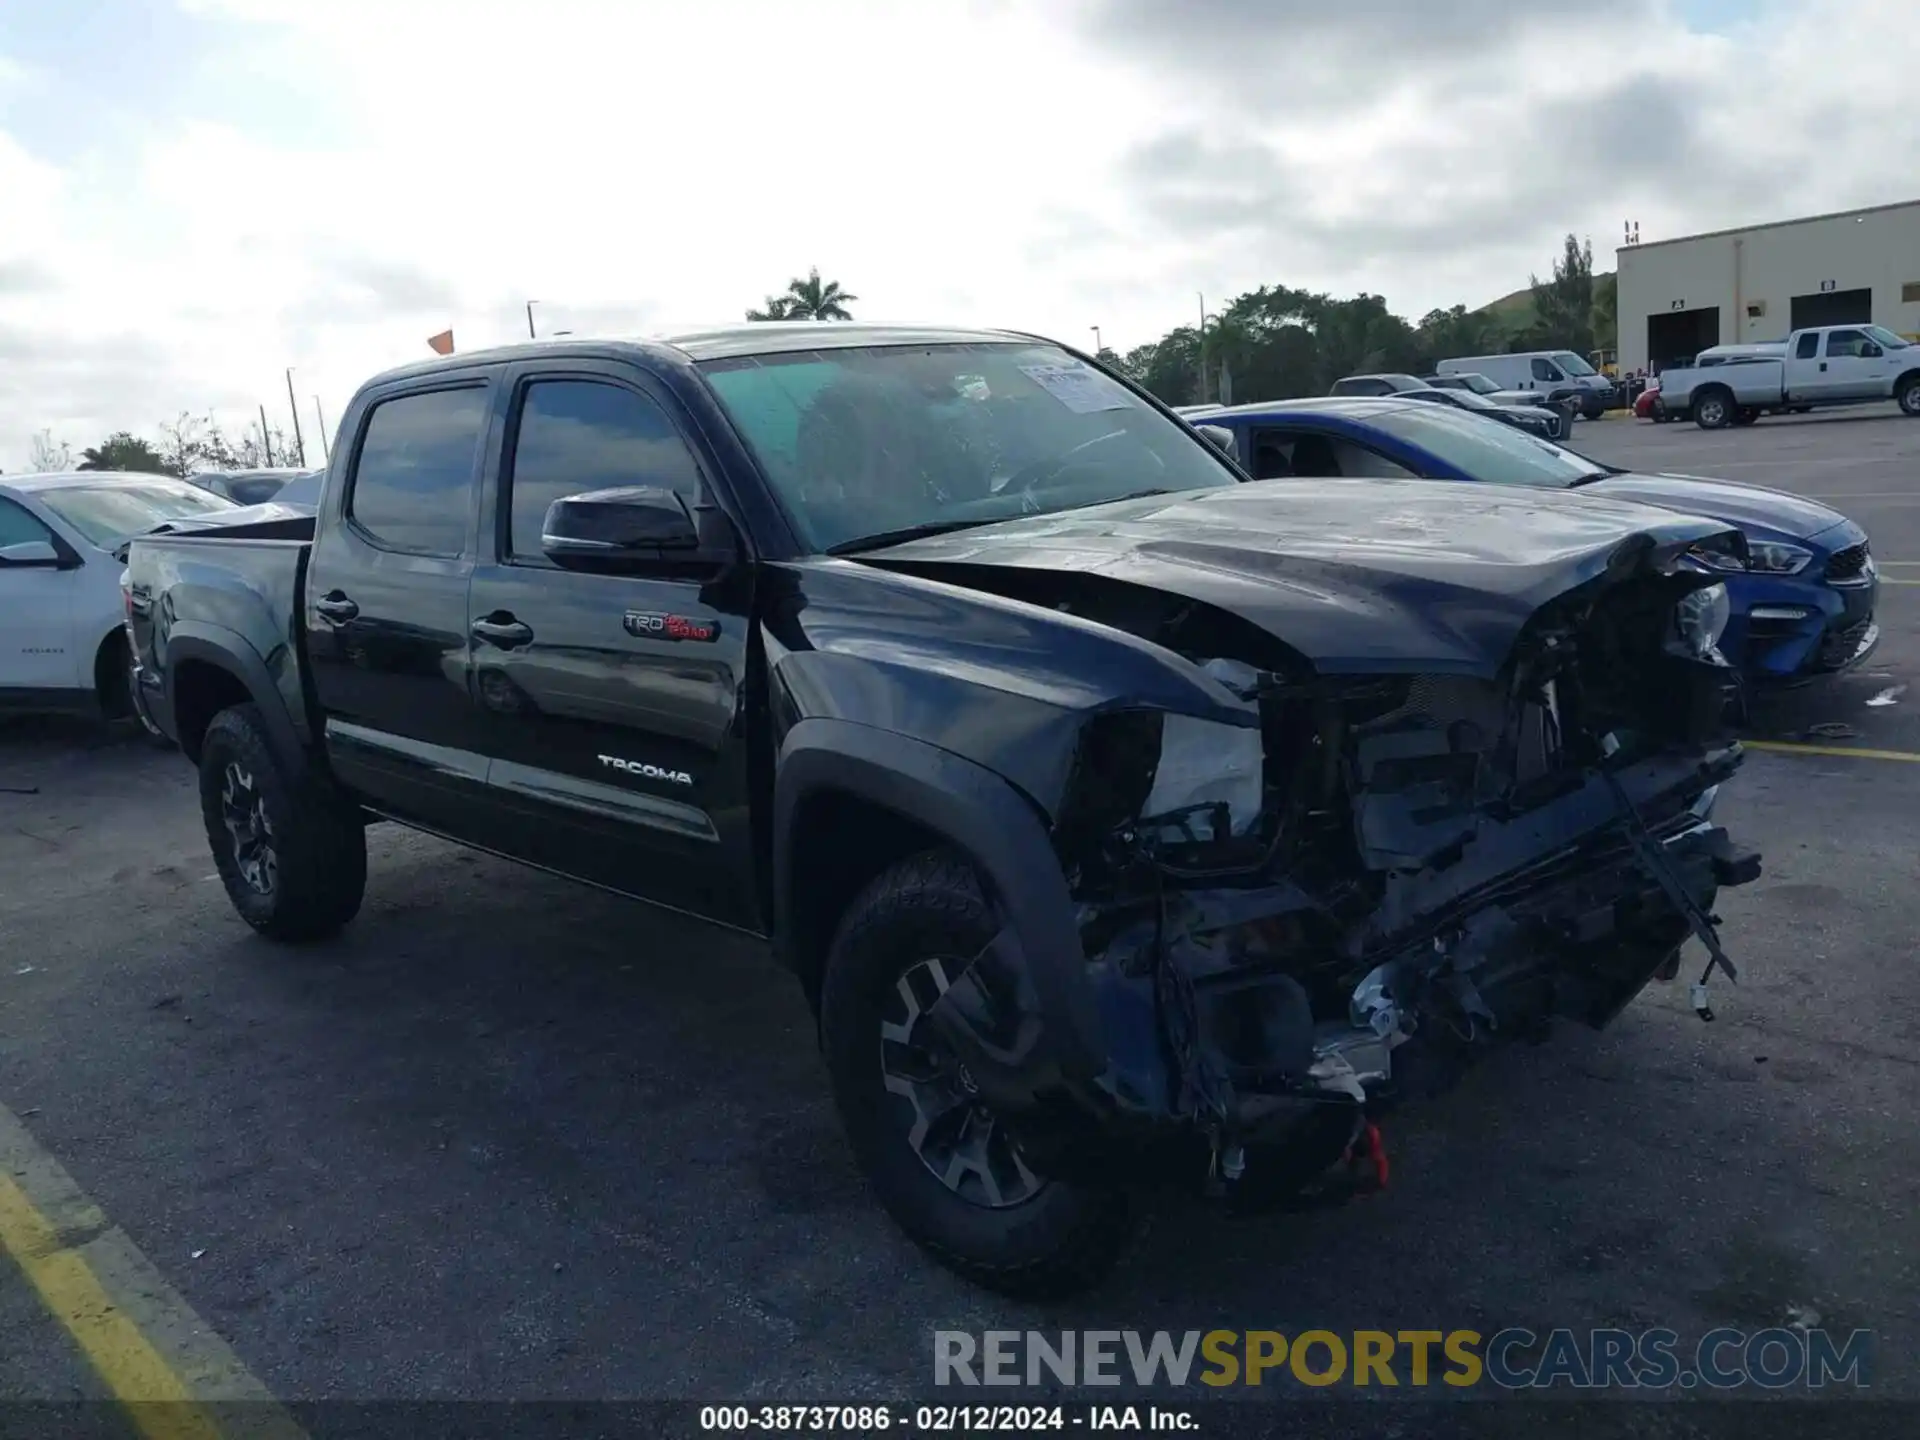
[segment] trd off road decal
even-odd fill
[[[623,620],[623,628],[634,637],[674,641],[711,642],[717,639],[719,628],[716,621],[662,612],[627,611]]]

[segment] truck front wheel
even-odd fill
[[[272,939],[291,942],[316,940],[335,934],[357,914],[364,892],[366,868],[365,833],[356,812],[323,778],[311,772],[290,778],[271,747],[259,708],[248,703],[222,711],[208,727],[201,747],[200,792],[204,824],[215,863],[233,906],[251,927]]]
[[[1920,417],[1920,372],[1903,377],[1896,391],[1896,398],[1903,413],[1911,417]]]
[[[884,1207],[911,1238],[941,1263],[986,1288],[1025,1298],[1057,1297],[1085,1289],[1103,1278],[1124,1251],[1131,1229],[1127,1198],[1119,1192],[1066,1184],[1034,1174],[992,1112],[980,1103],[970,1075],[924,1020],[947,986],[994,935],[998,925],[972,869],[955,854],[930,850],[880,874],[847,909],[830,949],[821,990],[821,1033],[835,1099],[860,1165]]]

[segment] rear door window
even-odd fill
[[[1315,430],[1273,427],[1258,430],[1253,437],[1253,471],[1256,479],[1291,478],[1416,478],[1414,473],[1385,456],[1345,438]]]
[[[442,557],[460,556],[465,549],[477,456],[487,428],[489,397],[485,385],[402,395],[379,403],[369,416],[348,495],[348,516],[367,539],[381,548]]]

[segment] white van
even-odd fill
[[[1435,370],[1441,374],[1473,372],[1483,374],[1507,390],[1544,392],[1550,401],[1565,399],[1573,402],[1579,413],[1590,419],[1597,418],[1616,401],[1614,385],[1582,357],[1567,349],[1452,358],[1441,360]]]

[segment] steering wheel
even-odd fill
[[[1116,429],[1091,438],[1056,456],[1045,457],[1015,472],[1000,489],[999,493],[1005,495],[1021,495],[1043,487],[1075,463],[1087,452],[1129,434],[1125,429]]]

